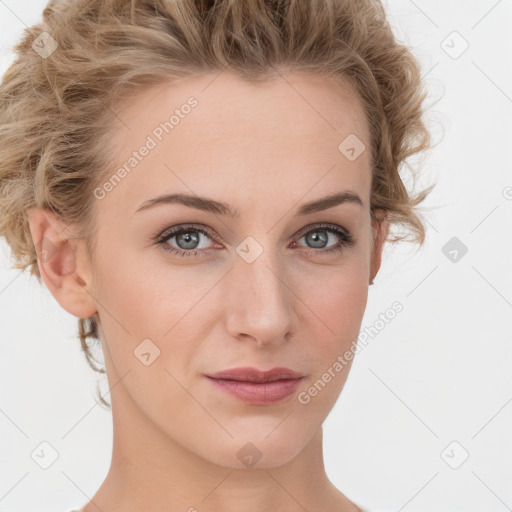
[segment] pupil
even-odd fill
[[[311,239],[313,239],[313,247],[316,248],[320,248],[324,246],[327,241],[327,235],[325,231],[315,231],[311,233]],[[314,244],[318,244],[319,241],[319,246]]]
[[[197,233],[193,234],[189,233],[191,232],[187,232],[179,235],[177,237],[178,244],[181,248],[192,249],[194,248],[194,244],[198,244],[199,237]],[[185,243],[185,246],[181,246],[183,245],[179,241],[183,239]]]

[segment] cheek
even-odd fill
[[[355,260],[337,268],[326,269],[321,272],[310,272],[303,281],[301,296],[305,297],[305,301],[324,323],[331,328],[332,334],[341,334],[340,328],[348,328],[352,325],[356,325],[363,314],[366,306],[368,290],[368,271],[360,261]]]
[[[315,349],[310,355],[317,361],[317,372],[322,373],[341,355],[354,346],[357,341],[367,303],[368,291],[367,271],[362,263],[356,261],[340,268],[326,272],[321,275],[317,273],[314,277],[310,275],[303,285],[303,293],[299,294],[307,306],[304,312],[303,323],[309,326],[309,334],[313,337]]]
[[[208,292],[222,275],[214,272],[199,272],[192,266],[175,266],[166,262],[164,254],[159,264],[137,255],[129,256],[127,251],[123,258],[103,257],[102,264],[97,273],[99,286],[97,293],[102,329],[109,348],[110,358],[120,376],[131,369],[131,381],[139,382],[136,387],[143,393],[152,389],[164,390],[172,387],[171,379],[166,370],[179,375],[196,359],[200,346],[200,340],[204,339],[208,320],[207,312],[211,311],[212,305]],[[146,368],[143,361],[144,356],[152,362]],[[132,389],[135,397],[139,391]]]
[[[182,400],[180,389],[169,374],[175,375],[193,359],[197,346],[194,339],[193,321],[197,322],[194,305],[202,295],[191,280],[191,274],[183,269],[175,269],[164,263],[158,266],[137,255],[129,256],[128,251],[118,260],[113,253],[108,258],[105,253],[96,274],[98,285],[96,289],[102,328],[108,347],[109,357],[119,377],[131,372],[124,385],[140,407],[151,394],[158,390],[146,408],[148,413],[153,401],[158,405],[160,397],[174,396],[173,400]]]
[[[113,357],[132,358],[134,349],[145,337],[154,341],[161,351],[161,362],[175,357],[168,352],[177,352],[183,355],[194,350],[192,341],[216,317],[222,307],[229,308],[230,304],[213,300],[216,293],[215,287],[225,273],[226,268],[207,265],[179,265],[163,254],[147,256],[149,251],[157,251],[156,248],[140,252],[115,249],[121,246],[110,241],[99,245],[104,248],[98,256],[99,267],[94,271],[99,287],[95,290],[102,324],[107,340],[124,340],[120,350]],[[300,264],[289,271],[285,277],[297,298],[291,297],[300,318],[298,327],[309,330],[309,336],[314,337],[316,346],[323,345],[322,350],[317,353],[323,361],[341,350],[357,337],[366,305],[368,289],[368,265],[366,252],[359,247],[340,259],[340,263],[327,265]]]
[[[205,283],[200,284],[192,271],[166,264],[164,255],[157,266],[154,261],[136,254],[129,255],[128,251],[117,259],[114,254],[102,255],[101,265],[95,271],[98,285],[96,291],[99,304],[100,315],[105,323],[118,323],[127,331],[136,337],[162,338],[179,320],[185,316],[204,291]],[[101,316],[102,309],[110,311],[110,316],[105,310]]]

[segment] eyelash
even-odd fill
[[[217,249],[211,249],[179,250],[167,244],[168,240],[178,235],[192,231],[203,234],[215,241],[215,238],[209,229],[196,227],[193,225],[183,225],[168,231],[156,237],[155,242],[161,245],[163,250],[181,257],[194,257],[200,255],[207,255]],[[329,254],[335,252],[340,252],[354,245],[356,241],[349,232],[333,224],[319,224],[301,233],[299,239],[311,232],[318,231],[325,231],[336,234],[340,237],[340,242],[336,245],[328,249],[319,249],[309,248],[306,253]]]

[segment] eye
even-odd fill
[[[181,257],[194,257],[207,255],[211,253],[213,249],[207,245],[207,239],[216,239],[210,229],[205,227],[199,228],[192,225],[182,225],[166,231],[161,235],[156,238],[156,243],[162,246],[164,250]],[[355,241],[353,237],[348,231],[341,227],[333,224],[322,224],[313,227],[303,233],[298,240],[305,239],[308,244],[313,245],[305,252],[317,254],[329,254],[336,251],[341,252],[346,248],[354,245]],[[338,242],[329,248],[329,239],[338,238]],[[293,242],[292,245],[297,248],[297,242]],[[220,245],[215,249],[223,247]],[[173,243],[170,242],[174,239]]]
[[[174,254],[184,257],[209,254],[211,250],[201,246],[202,241],[204,244],[204,239],[213,237],[206,228],[202,229],[192,226],[179,226],[170,231],[166,231],[162,236],[158,238],[157,243],[162,245],[163,249]],[[171,245],[170,240],[175,239],[175,243],[178,247]]]
[[[352,235],[345,229],[333,224],[321,224],[307,231],[301,236],[299,240],[303,238],[305,239],[307,243],[312,245],[312,250],[308,250],[307,253],[325,254],[329,254],[336,251],[340,252],[354,245],[355,241]],[[334,245],[325,249],[329,241],[329,238],[338,238],[340,240]]]

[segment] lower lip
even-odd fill
[[[258,383],[242,381],[238,381],[219,379],[208,377],[210,381],[224,391],[248,403],[259,405],[269,404],[278,402],[292,395],[297,389],[302,379],[292,379],[263,383]]]

